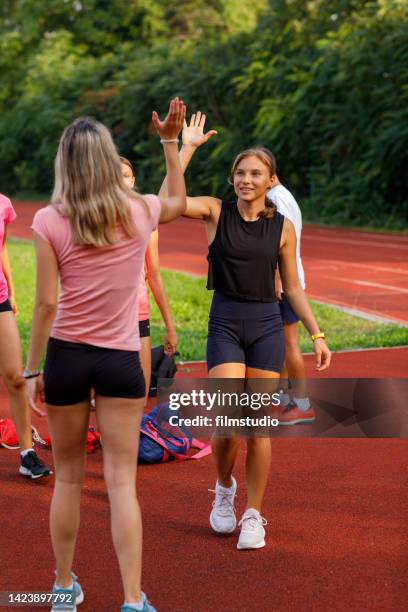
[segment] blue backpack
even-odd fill
[[[162,405],[154,408],[142,417],[140,441],[139,446],[138,463],[149,464],[166,462],[176,459],[182,460],[199,459],[211,453],[211,446],[200,441],[194,438],[188,428],[179,422],[179,418],[178,411],[173,410],[167,405]],[[170,425],[169,420],[170,416],[177,417],[178,425]],[[191,448],[195,448],[200,451],[193,455],[187,454]],[[171,422],[174,423],[174,417]]]

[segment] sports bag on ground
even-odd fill
[[[0,418],[0,446],[10,449],[19,449],[20,446],[14,422],[11,418]],[[44,444],[44,441],[41,437],[37,429],[33,425],[31,426],[33,442]]]
[[[86,454],[92,454],[101,447],[101,436],[95,427],[88,427],[86,442]],[[52,443],[51,442],[51,436],[46,436],[43,441],[43,445],[46,447],[51,448]]]
[[[166,404],[154,408],[147,414],[143,415],[142,420],[139,448],[138,463],[149,464],[171,461],[175,459],[183,460],[198,459],[206,456],[211,453],[211,448],[210,444],[206,444],[194,438],[188,428],[179,421],[178,411],[174,411]],[[199,450],[193,455],[187,454],[192,447]],[[172,422],[173,424],[177,419],[178,425],[170,425],[169,418],[173,416]]]
[[[0,445],[6,448],[12,449],[15,448],[19,448],[19,442],[16,430],[15,425],[12,419],[8,418],[2,419],[0,421]]]

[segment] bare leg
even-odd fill
[[[300,350],[298,334],[298,323],[284,324],[285,348],[286,354],[285,365],[287,370],[286,377],[289,377],[293,386],[293,395],[299,398],[303,398],[307,397],[307,392],[305,368],[303,356]]]
[[[48,422],[52,440],[52,446],[55,465],[55,483],[50,512],[50,526],[52,543],[56,561],[57,577],[57,584],[62,587],[68,587],[71,583],[71,571],[80,519],[80,495],[84,477],[85,459],[85,443],[89,418],[89,401],[69,406],[61,406],[47,405]]]
[[[231,475],[234,467],[239,445],[239,440],[233,437],[223,438],[214,436],[212,440],[212,450],[216,466],[218,482],[225,487],[230,487],[232,483]],[[226,363],[215,367],[209,371],[209,378],[245,378],[245,364],[237,363]]]
[[[26,388],[25,381],[22,375],[23,368],[20,342],[18,330],[14,314],[11,312],[4,312],[0,314],[0,376],[2,376],[8,392],[10,404],[10,413],[15,424],[21,450],[32,449],[31,417]]]
[[[271,459],[271,443],[269,438],[261,437],[254,437],[247,440],[246,472],[247,484],[247,508],[254,508],[260,512],[270,469]],[[274,393],[278,387],[280,374],[277,372],[273,372],[251,368],[247,368],[246,375],[248,379],[253,378],[271,379],[271,386],[268,385],[268,392]]]
[[[247,508],[254,508],[260,511],[268,479],[271,461],[271,443],[269,438],[263,438],[251,438],[247,440],[246,470],[247,488]]]
[[[142,536],[142,525],[140,509],[136,494],[136,471],[141,417],[145,399],[125,399],[96,396],[96,405],[98,424],[103,444],[104,472],[110,503],[112,537],[121,572],[125,598],[126,602],[139,602],[141,594]]]
[[[223,438],[213,437],[212,442],[212,450],[216,466],[218,482],[224,487],[228,488],[232,486],[233,483],[231,478],[239,446],[239,440],[236,438]]]

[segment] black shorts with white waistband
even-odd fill
[[[80,403],[89,399],[91,388],[95,389],[95,394],[107,397],[118,398],[136,399],[145,397],[145,382],[140,363],[138,351],[119,350],[78,343],[71,342],[50,338],[48,343],[46,359],[44,369],[44,381],[45,401],[49,404],[62,406]]]

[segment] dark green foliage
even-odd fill
[[[52,184],[52,163],[60,134],[67,123],[80,114],[93,114],[111,127],[120,152],[134,161],[141,191],[157,191],[164,169],[161,150],[150,123],[151,109],[164,113],[170,96],[181,95],[191,110],[201,109],[209,115],[209,125],[219,130],[219,135],[198,153],[188,174],[189,193],[225,195],[228,191],[227,177],[233,157],[243,148],[253,144],[267,145],[276,153],[280,175],[300,199],[306,218],[315,221],[404,228],[408,215],[408,14],[403,0],[265,0],[149,0],[3,0],[0,12],[0,189],[12,194],[22,190],[48,193]]]

